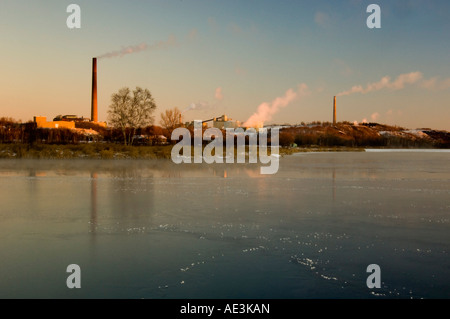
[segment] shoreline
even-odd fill
[[[0,144],[0,159],[69,159],[92,160],[127,160],[150,159],[171,159],[171,155],[172,145],[148,146],[127,146],[119,144],[88,143],[86,144],[39,144],[32,146],[25,144]],[[378,148],[362,147],[332,146],[327,147],[319,146],[307,146],[303,147],[292,147],[288,148],[284,147],[279,147],[279,155],[284,156],[302,153],[335,152],[392,152],[396,151],[407,152],[417,151],[432,152],[450,152],[450,149],[434,148],[396,148],[376,147]]]

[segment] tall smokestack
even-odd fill
[[[91,121],[94,122],[98,122],[98,118],[97,97],[97,58],[93,58],[92,73],[92,90],[91,111]]]
[[[333,125],[336,125],[336,117],[337,119],[336,110],[336,96],[334,96],[334,100],[333,111]]]

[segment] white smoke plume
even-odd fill
[[[349,90],[340,93],[336,96],[343,96],[350,95],[356,93],[366,94],[370,92],[378,91],[384,89],[399,90],[404,88],[408,84],[412,84],[416,83],[422,79],[423,75],[421,72],[410,72],[412,73],[403,74],[399,75],[395,80],[396,81],[391,81],[391,78],[388,76],[383,77],[380,81],[368,84],[365,88],[362,85],[354,86]]]
[[[371,120],[373,121],[377,121],[379,119],[380,115],[378,112],[376,112],[371,115]]]
[[[293,101],[299,97],[303,96],[309,93],[308,88],[306,84],[300,84],[297,92],[292,89],[287,90],[284,96],[278,97],[270,103],[266,102],[259,105],[257,111],[242,125],[246,127],[251,127],[263,125],[265,121],[266,122],[271,120],[274,114],[275,114],[282,108],[287,106]]]
[[[433,91],[445,90],[450,88],[450,78],[442,79],[437,78],[439,77],[432,77],[434,78],[427,79],[422,81],[420,85],[422,88]]]
[[[221,87],[217,87],[219,88],[216,88],[215,95],[215,99],[218,100],[222,100],[223,98],[222,88]]]
[[[194,103],[193,101],[187,108],[183,110],[183,113],[188,111],[195,110],[202,110],[211,108],[212,106],[210,103],[206,102],[198,102]]]
[[[160,41],[156,43],[150,45],[143,43],[136,45],[124,47],[122,49],[106,53],[101,55],[97,57],[98,59],[105,58],[122,57],[126,55],[144,51],[150,51],[155,50],[166,49],[174,46],[177,44],[177,40],[175,36],[171,35],[166,41]]]
[[[216,101],[217,102],[212,103],[206,102],[201,102],[191,103],[187,108],[183,110],[183,113],[188,111],[195,110],[203,110],[216,108],[218,106],[218,102],[222,101],[224,98],[224,96],[222,92],[222,87],[217,87],[215,91],[214,97]]]

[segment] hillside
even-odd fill
[[[367,123],[356,125],[346,122],[342,123],[338,123],[334,126],[329,123],[289,126],[283,126],[280,135],[280,146],[297,146],[302,147],[315,145],[320,146],[375,147],[404,148],[450,148],[450,133],[446,131],[441,131],[429,129],[417,129],[413,130],[398,127],[375,123]]]

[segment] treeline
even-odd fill
[[[345,133],[330,126],[320,130],[313,128],[291,128],[283,129],[280,134],[280,146],[290,146],[294,144],[300,147],[313,145],[322,146],[338,146],[355,147],[378,146],[376,147],[387,146],[386,141],[383,137],[363,129],[357,128]]]
[[[377,147],[420,148],[450,148],[450,133],[443,131],[438,131],[427,129],[422,130],[422,136],[414,135],[403,128],[375,123],[366,123],[357,125],[347,122],[341,122],[334,126],[328,122],[315,122],[305,125],[281,128],[279,135],[279,145],[285,147],[297,146],[302,147],[316,146],[323,147],[341,146],[346,147]],[[9,118],[0,118],[0,144],[16,143],[32,145],[37,144],[76,144],[90,142],[101,142],[113,144],[123,143],[123,131],[118,129],[104,127],[91,122],[76,122],[77,131],[63,128],[55,129],[38,128],[34,122],[21,123]],[[134,146],[151,145],[162,145],[170,142],[170,134],[168,130],[154,125],[143,128],[138,128],[135,132],[136,137],[133,142]],[[193,144],[194,133],[193,128],[189,128]],[[226,143],[226,132],[222,131],[224,144]],[[270,146],[271,139],[270,132],[267,141]],[[250,137],[246,135],[246,145]],[[208,140],[202,143],[209,144]]]
[[[104,127],[95,123],[83,122],[76,122],[76,128],[80,130],[73,130],[65,128],[57,128],[53,129],[43,128],[38,128],[35,122],[20,123],[10,118],[0,118],[0,143],[6,144],[9,143],[16,143],[33,145],[34,144],[75,144],[89,142],[123,143],[123,132],[118,129]],[[136,130],[135,135],[142,136],[152,137],[144,141],[136,138],[136,144],[157,145],[162,144],[164,140],[161,136],[167,135],[167,130],[157,126],[150,126],[145,128],[140,128]]]
[[[286,147],[295,145],[299,147],[304,147],[313,145],[327,147],[334,146],[357,147],[424,148],[450,148],[450,134],[447,132],[442,132],[431,134],[427,131],[424,131],[424,136],[420,137],[413,134],[405,132],[403,128],[386,126],[375,123],[370,123],[358,125],[354,125],[349,123],[340,123],[335,126],[328,124],[318,123],[317,126],[295,127],[285,128],[281,130],[279,138],[280,146]]]

